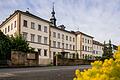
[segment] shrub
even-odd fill
[[[85,70],[82,72],[81,73],[79,69],[78,68],[75,72],[76,77],[72,80],[120,80],[120,74],[119,76],[120,72],[120,47],[119,45],[118,50],[114,55],[114,59],[110,58],[112,59],[105,59],[104,62],[100,61],[96,61],[93,63],[91,63],[92,67],[91,69]]]

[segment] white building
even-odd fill
[[[51,42],[51,50],[52,56],[56,54],[57,53],[61,53],[62,51],[63,55],[64,53],[67,58],[74,58],[75,57],[76,49],[76,37],[75,33],[70,32],[66,30],[65,31],[65,27],[66,26],[62,25],[58,27],[51,26],[50,28],[51,32],[51,38],[50,36]]]
[[[102,57],[103,52],[103,48],[104,48],[103,44],[97,41],[93,40],[93,56],[96,57]]]
[[[84,59],[87,57],[85,56],[92,58],[90,57],[94,56],[92,52],[93,52],[93,37],[86,34],[78,31],[79,32],[69,31],[65,30],[65,26],[64,25],[56,26],[56,21],[54,9],[53,7],[52,16],[50,20],[50,21],[45,20],[39,17],[34,15],[27,11],[25,12],[18,10],[16,11],[11,15],[4,21],[2,23],[0,26],[0,30],[6,35],[11,35],[15,36],[16,34],[18,35],[22,34],[31,47],[35,49],[35,51],[38,51],[39,55],[39,64],[49,64],[53,62],[53,59],[54,55],[60,53],[65,54],[65,57],[70,58],[76,58],[76,56],[77,54],[79,59]]]
[[[49,48],[50,48],[49,45],[49,27],[50,29],[49,24],[50,22],[46,20],[40,18],[28,12],[23,12],[18,10],[16,11],[8,18],[0,25],[0,28],[3,33],[7,35],[11,35],[15,36],[17,33],[17,35],[22,34],[24,38],[28,41],[30,46],[33,48],[34,48],[36,49],[34,50],[39,52],[39,64],[46,64],[50,63],[49,56],[49,51],[50,53]]]
[[[93,37],[86,34],[78,31],[77,33],[76,31],[77,35],[77,53],[79,54],[79,58],[84,59],[87,57],[88,57],[92,59],[93,43]]]

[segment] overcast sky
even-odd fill
[[[77,31],[78,30],[82,32],[86,33],[94,37],[95,40],[103,42],[104,40],[108,41],[110,38],[114,44],[120,44],[120,0],[0,0],[0,23],[5,20],[6,16],[7,17],[14,12],[14,10],[20,9],[18,10],[26,11],[28,7],[29,9],[29,11],[34,14],[42,18],[49,20],[51,16],[52,3],[55,2],[55,8],[57,23],[57,25],[63,24],[65,25],[67,30],[73,30]]]

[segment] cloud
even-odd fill
[[[1,12],[0,13],[0,21],[2,21],[10,14],[14,11],[14,10],[19,9],[24,11],[28,9],[26,8],[30,8],[30,12],[45,19],[49,20],[51,16],[50,11],[51,13],[52,3],[53,2],[55,2],[55,7],[57,22],[58,25],[63,24],[67,27],[68,30],[77,30],[79,27],[79,30],[86,33],[91,35],[95,37],[96,40],[103,42],[105,40],[109,41],[107,40],[111,39],[113,43],[118,44],[120,44],[120,37],[119,39],[120,33],[120,17],[119,19],[120,13],[120,0],[0,0],[0,8]]]

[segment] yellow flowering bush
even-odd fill
[[[85,70],[82,72],[81,73],[79,69],[78,68],[75,72],[76,77],[72,80],[120,80],[120,47],[119,45],[118,50],[115,54],[114,52],[114,58],[116,59],[112,60],[114,59],[108,59],[110,60],[106,59],[104,62],[100,61],[96,61],[93,63],[91,63],[92,67],[91,69]]]

